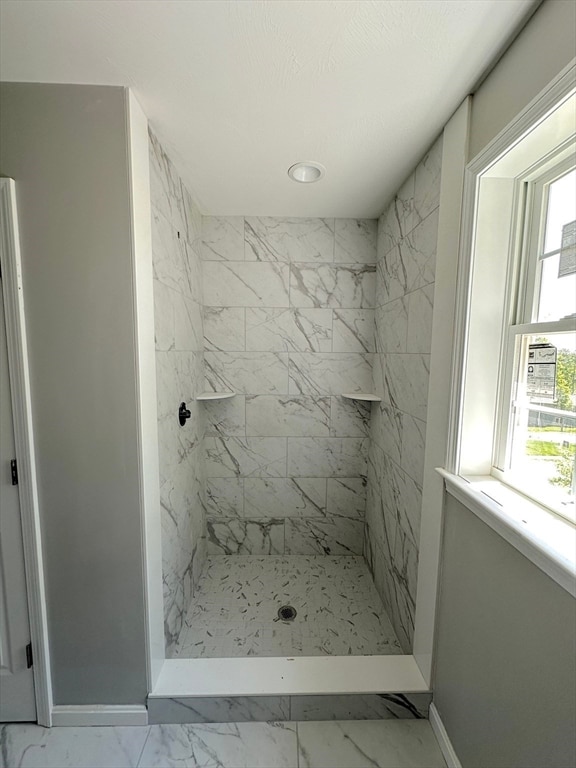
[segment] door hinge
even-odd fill
[[[13,486],[18,485],[18,474],[17,461],[18,460],[14,459],[10,461],[11,475],[11,482]]]
[[[33,660],[32,645],[30,642],[26,647],[26,652],[27,668],[30,669],[33,665]]]

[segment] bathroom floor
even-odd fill
[[[188,610],[180,637],[173,654],[174,658],[268,656],[379,655],[402,654],[402,650],[363,557],[299,556],[209,556],[196,593]],[[292,606],[297,613],[291,622],[279,618],[278,611],[285,606]]]

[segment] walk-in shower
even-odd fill
[[[168,658],[194,658],[258,656],[397,655],[411,652],[414,618],[439,183],[440,143],[436,143],[380,219],[233,217],[202,217],[155,137],[151,136],[153,240],[166,649]],[[182,402],[191,416],[179,424],[178,409]]]

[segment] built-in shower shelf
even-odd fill
[[[372,402],[381,402],[382,398],[374,394],[370,393],[345,393],[340,396],[346,399],[361,401]]]
[[[229,399],[235,397],[236,393],[227,391],[223,392],[205,392],[197,396],[196,400],[201,401],[209,401]]]

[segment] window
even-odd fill
[[[509,271],[508,286],[511,322],[504,340],[500,419],[494,458],[494,467],[500,478],[555,512],[576,522],[574,499],[576,487],[576,337],[574,320],[576,316],[576,174],[574,156],[542,173],[539,168],[530,180],[516,185],[522,208],[515,239],[521,238],[518,263]]]
[[[462,311],[460,352],[462,383],[457,382],[453,405],[454,447],[450,460],[457,474],[476,483],[476,487],[500,504],[508,486],[567,521],[575,522],[576,373],[576,95],[572,92],[505,150],[474,160],[468,168],[470,195],[474,194],[474,215],[470,225],[468,258],[463,250],[463,272],[460,277]]]

